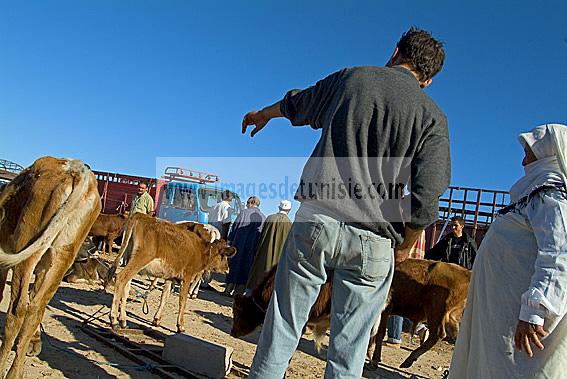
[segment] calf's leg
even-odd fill
[[[78,246],[67,245],[66,248],[59,248],[56,250],[52,248],[45,254],[44,259],[53,260],[53,264],[51,264],[49,270],[40,267],[38,273],[37,282],[33,285],[32,294],[20,328],[18,332],[18,346],[16,349],[16,355],[6,379],[18,379],[23,377],[23,371],[26,353],[30,352],[39,354],[41,350],[41,344],[39,326],[45,312],[45,308],[57,290],[65,273],[69,268],[73,262]],[[21,289],[27,294],[27,287]],[[46,264],[46,261],[42,261],[40,265]]]
[[[115,240],[118,236],[114,234],[109,234],[107,238],[108,250],[108,254],[111,255],[114,243]]]
[[[126,266],[116,277],[116,281],[114,294],[110,316],[111,327],[115,330],[118,326],[118,315],[120,310],[120,323],[124,328],[126,325],[126,302],[128,297],[130,284],[131,279],[145,266],[153,260],[153,257],[149,255],[144,256],[143,252],[138,252],[135,246],[133,250],[133,256]]]
[[[312,333],[313,335],[313,339],[316,351],[319,356],[324,357],[326,356],[326,352],[324,352],[322,348],[323,344],[323,340],[330,325],[330,318],[326,318],[325,320],[321,320],[313,325]]]
[[[146,293],[148,293],[152,291],[156,288],[157,288],[158,280],[159,282],[159,277],[155,277],[152,281],[149,287],[148,288]]]
[[[127,302],[130,292],[131,282],[132,278],[130,277],[128,281],[125,283],[122,294],[121,299],[120,307],[119,318],[120,327],[124,329],[125,328],[127,328],[127,309],[126,311]]]
[[[367,357],[370,361],[368,365],[368,369],[376,369],[381,361],[382,343],[386,333],[388,319],[390,315],[392,308],[391,306],[387,306],[385,310],[381,313],[380,320],[378,328],[376,335],[370,337],[369,343],[367,351]],[[371,357],[370,354],[370,353],[374,347],[374,350]]]
[[[30,302],[33,302],[39,290],[44,284],[47,272],[46,266],[51,267],[54,256],[53,255],[54,251],[55,250],[51,249],[42,257],[48,261],[39,263],[35,270],[35,281],[30,294]],[[41,337],[41,332],[39,324],[34,334],[31,338],[26,353],[27,356],[38,356],[40,353],[42,348]],[[58,288],[59,284],[58,282],[57,286]]]
[[[41,280],[39,287],[34,286],[34,295],[31,300],[21,328],[18,335],[18,345],[16,351],[16,355],[6,379],[18,379],[23,377],[23,368],[26,354],[28,351],[30,342],[35,338],[39,338],[38,328],[43,316],[46,306],[57,290],[65,273],[73,261],[75,249],[72,246],[62,251],[61,247],[57,249],[58,258],[50,269],[46,271]]]
[[[445,337],[445,328],[444,321],[445,315],[443,314],[432,315],[429,312],[427,322],[430,332],[428,337],[423,344],[413,351],[410,355],[400,366],[402,368],[408,368],[423,354],[432,348],[437,342]]]
[[[7,359],[10,352],[19,333],[27,313],[29,296],[28,290],[33,270],[32,260],[31,258],[23,262],[13,268],[10,303],[6,314],[2,344],[0,350],[0,378],[4,375]]]
[[[189,290],[189,294],[191,299],[193,299],[197,298],[198,293],[200,286],[202,282],[202,278],[201,274],[198,274],[192,278]]]
[[[170,280],[166,280],[164,285],[162,289],[162,292],[159,306],[154,317],[153,324],[155,326],[160,326],[162,314],[164,307],[168,300],[171,292],[172,284],[173,282]]]
[[[182,280],[181,282],[179,298],[179,310],[177,324],[177,330],[180,334],[185,331],[184,322],[184,316],[189,288],[189,284],[188,280]]]
[[[111,239],[107,236],[105,239],[106,251],[103,250],[103,254],[105,252],[109,255],[111,255],[112,251],[112,243]]]

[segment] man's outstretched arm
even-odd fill
[[[273,118],[283,117],[280,107],[280,100],[274,104],[264,108],[262,110],[249,112],[244,117],[242,123],[242,134],[245,134],[248,126],[253,125],[255,126],[251,133],[251,137],[254,137],[258,132],[264,128],[269,121]]]
[[[263,129],[272,118],[283,117],[288,118],[293,126],[310,125],[313,129],[318,129],[322,127],[318,122],[318,118],[321,113],[323,108],[333,94],[336,88],[336,84],[347,70],[341,70],[319,81],[314,85],[308,88],[301,90],[296,89],[288,91],[284,98],[276,103],[261,110],[247,113],[243,118],[242,127],[242,133],[245,135],[248,125],[255,125],[250,137],[254,137],[259,131]]]

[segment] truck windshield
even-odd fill
[[[195,192],[193,188],[189,187],[176,186],[174,189],[172,205],[174,208],[178,208],[192,211],[195,210],[196,206]]]

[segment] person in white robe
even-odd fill
[[[511,204],[502,210],[484,238],[475,261],[465,309],[449,372],[448,378],[499,378],[567,378],[567,244],[567,126],[559,124],[546,124],[520,135],[519,140],[527,154],[523,162],[525,174],[510,190]]]

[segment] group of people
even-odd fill
[[[223,294],[230,296],[237,293],[242,294],[248,289],[252,289],[256,287],[271,268],[277,264],[285,241],[292,224],[288,215],[292,208],[290,201],[284,200],[280,201],[277,213],[270,215],[266,217],[260,209],[260,199],[255,196],[248,197],[245,208],[239,214],[231,227],[232,213],[231,203],[233,196],[230,191],[223,191],[221,195],[221,201],[215,205],[209,213],[209,223],[216,227],[221,233],[221,238],[226,239],[237,249],[237,254],[229,262],[229,272],[226,278],[226,286]]]
[[[265,315],[264,324],[250,371],[250,378],[282,378],[299,341],[310,310],[329,272],[333,271],[331,323],[325,378],[361,378],[369,333],[386,298],[396,264],[406,259],[425,228],[438,219],[438,199],[448,187],[450,176],[449,132],[446,117],[424,90],[443,66],[445,55],[443,44],[426,31],[412,28],[402,35],[385,67],[359,67],[343,69],[326,77],[307,89],[290,91],[279,101],[258,111],[249,112],[243,117],[242,134],[252,125],[252,137],[265,128],[271,119],[285,117],[295,126],[308,125],[321,131],[321,136],[302,173],[301,182],[314,185],[339,181],[359,184],[360,190],[391,176],[408,184],[411,207],[409,219],[393,218],[385,197],[360,197],[358,191],[340,199],[305,191],[310,185],[300,187],[294,197],[301,203],[283,248],[276,275],[274,292]],[[449,378],[560,378],[567,370],[567,143],[567,125],[545,124],[519,136],[526,155],[523,162],[526,175],[510,188],[512,205],[504,209],[490,228],[475,257],[473,241],[461,234],[462,219],[453,219],[453,232],[427,255],[473,269],[466,307],[449,372]]]
[[[250,378],[282,378],[299,341],[311,307],[331,270],[333,286],[330,335],[325,378],[357,378],[361,377],[370,330],[386,298],[396,265],[408,258],[424,256],[415,247],[423,237],[423,230],[438,219],[438,199],[448,187],[451,170],[448,125],[446,116],[424,90],[443,67],[445,56],[444,46],[427,31],[412,28],[402,35],[385,67],[349,67],[332,74],[306,89],[289,91],[281,100],[260,110],[247,113],[242,120],[242,134],[252,125],[252,138],[273,119],[285,116],[295,126],[308,125],[321,131],[321,136],[303,170],[300,186],[294,197],[301,203],[292,225],[287,215],[292,206],[289,201],[281,201],[279,212],[266,218],[259,209],[260,199],[251,197],[231,228],[230,205],[232,198],[227,190],[208,218],[239,251],[230,263],[226,293],[241,292],[256,285],[265,272],[278,262],[274,289],[250,371]],[[450,232],[425,254],[426,258],[457,264],[473,271],[467,301],[449,372],[449,378],[560,378],[567,370],[567,193],[567,125],[544,124],[518,137],[526,155],[522,162],[526,174],[510,189],[511,204],[503,209],[487,233],[478,251],[474,240],[463,231],[464,218],[453,217]],[[359,196],[358,189],[383,182],[392,177],[408,184],[410,202],[409,219],[393,217],[389,197]],[[347,181],[356,189],[345,197],[337,198],[312,190],[312,186]],[[400,341],[401,319],[391,325],[391,339]],[[141,188],[134,208],[148,207],[149,201]]]

